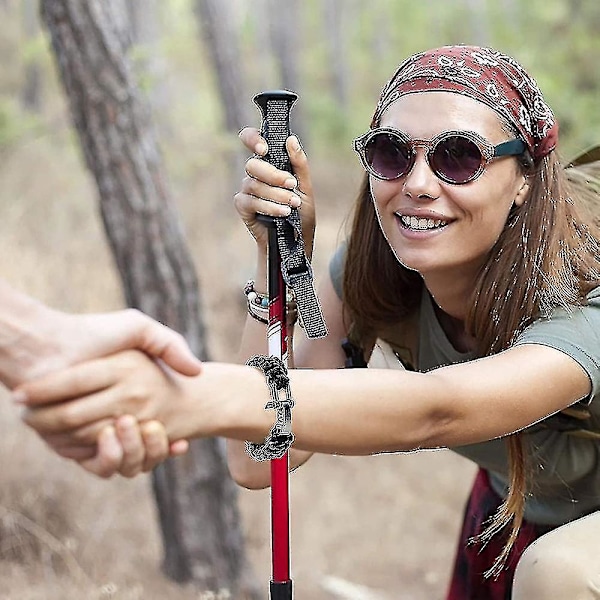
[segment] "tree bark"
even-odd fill
[[[349,3],[341,0],[324,0],[323,5],[327,44],[333,87],[333,97],[342,114],[346,114],[348,107],[348,95],[350,70],[347,58],[346,37],[347,29],[346,25],[349,21]]]
[[[161,26],[161,3],[157,0],[130,0],[126,5],[129,22],[131,29],[134,57],[134,64],[137,81],[141,78],[146,82],[145,88],[151,104],[155,124],[158,120],[161,135],[172,133],[167,120],[169,104],[168,75],[164,57],[161,48],[162,31]]]
[[[39,112],[41,104],[41,67],[36,55],[28,51],[26,61],[24,67],[24,81],[20,96],[22,106],[27,110],[33,112]],[[22,20],[23,24],[24,38],[27,44],[31,44],[39,33],[39,29],[36,0],[24,0],[22,6]]]
[[[178,214],[170,198],[167,180],[150,116],[148,102],[142,98],[135,84],[125,53],[129,41],[122,27],[124,6],[121,0],[41,0],[42,16],[49,30],[60,73],[87,165],[95,178],[99,193],[101,213],[110,245],[121,276],[127,305],[138,308],[183,334],[196,354],[205,360],[208,356],[205,331],[200,318],[198,286],[193,263],[185,243]],[[216,591],[228,589],[232,598],[258,598],[251,584],[245,584],[246,563],[237,507],[235,484],[229,479],[220,442],[214,439],[194,442],[187,457],[169,461],[156,470],[153,480],[165,548],[164,571],[179,582],[192,581],[202,589]]]
[[[241,67],[243,63],[238,42],[239,36],[235,26],[236,21],[231,8],[231,3],[220,0],[195,0],[195,10],[199,25],[200,34],[205,46],[216,78],[216,82],[222,107],[225,128],[230,132],[237,133],[240,128],[250,123],[250,113],[244,73]]]
[[[307,132],[304,105],[301,100],[303,89],[299,68],[300,44],[302,36],[302,4],[297,0],[288,0],[284,3],[277,0],[267,0],[267,8],[268,12],[266,16],[269,44],[277,72],[277,87],[293,91],[300,95],[300,102],[293,109],[290,122],[291,130],[307,145]]]

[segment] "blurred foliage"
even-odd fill
[[[301,40],[298,58],[302,81],[299,92],[305,115],[310,147],[349,152],[351,138],[366,129],[380,89],[395,68],[408,54],[431,47],[455,43],[489,44],[514,56],[535,76],[561,123],[561,150],[569,157],[600,141],[600,115],[597,100],[600,95],[600,69],[596,66],[600,51],[600,2],[577,0],[415,0],[337,0],[338,9],[345,11],[343,38],[346,46],[341,61],[348,75],[347,105],[340,106],[335,94],[330,55],[330,35],[324,15],[325,0],[305,0],[300,3],[301,18],[298,23],[285,20],[286,1],[278,2],[277,22],[299,30]],[[131,47],[131,57],[136,68],[151,54],[161,55],[161,76],[138,74],[142,89],[149,94],[158,86],[167,88],[168,106],[157,114],[158,123],[165,122],[180,147],[201,144],[208,148],[221,145],[220,108],[214,78],[200,40],[192,0],[164,0],[160,6],[161,37],[149,48]],[[11,142],[30,127],[19,122],[29,117],[14,107],[14,100],[19,94],[25,65],[38,60],[45,74],[43,121],[55,124],[58,110],[65,111],[47,44],[41,46],[39,38],[27,39],[22,30],[19,0],[7,0],[0,40],[0,49],[4,59],[0,77],[0,148]],[[226,0],[232,3],[242,49],[248,98],[261,89],[279,87],[275,62],[269,54],[264,18],[268,11],[257,9],[264,0]],[[210,160],[210,152],[197,158],[201,163]]]

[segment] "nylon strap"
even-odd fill
[[[302,235],[300,214],[297,209],[292,209],[291,214],[285,218],[277,218],[276,222],[278,245],[281,258],[281,272],[286,285],[292,290],[295,296],[301,325],[304,329],[307,337],[311,339],[325,337],[328,332],[319,301],[314,289],[312,268],[306,256],[304,241]]]

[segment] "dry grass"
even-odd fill
[[[461,512],[474,468],[465,461],[445,451],[406,456],[384,456],[354,459],[318,456],[292,478],[293,570],[298,599],[370,598],[432,600],[443,598]],[[169,583],[160,574],[160,542],[148,479],[99,481],[50,453],[20,422],[15,409],[3,394],[0,398],[0,600],[194,599],[210,597]],[[27,142],[4,156],[0,171],[0,276],[54,306],[75,311],[111,310],[121,305],[118,283],[95,210],[95,191],[65,133]],[[209,324],[211,352],[218,360],[231,357],[243,315],[239,288],[252,271],[252,245],[234,216],[223,174],[201,166],[179,175],[173,183],[202,285],[205,317]],[[339,235],[340,223],[357,184],[357,175],[341,167],[331,171],[316,167],[315,180],[321,201],[319,238],[315,266],[322,272]],[[241,491],[240,498],[250,556],[261,583],[269,578],[268,492]],[[368,587],[372,594],[358,587],[335,588],[327,576]],[[183,148],[191,157],[201,149]],[[227,238],[227,246],[216,242]]]

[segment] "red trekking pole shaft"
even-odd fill
[[[271,496],[272,578],[270,584],[270,600],[291,600],[293,596],[290,574],[289,478],[289,457],[287,452],[283,457],[271,461]],[[259,215],[259,219],[268,227],[268,259],[267,270],[268,276],[269,320],[267,334],[269,355],[279,357],[287,366],[288,348],[286,302],[286,287],[281,270],[281,257],[278,242],[276,218]],[[294,93],[283,90],[262,92],[253,99],[262,112],[261,133],[268,145],[268,152],[264,159],[278,168],[292,172],[290,161],[285,146],[285,141],[290,134],[289,119],[290,110],[297,97]]]

